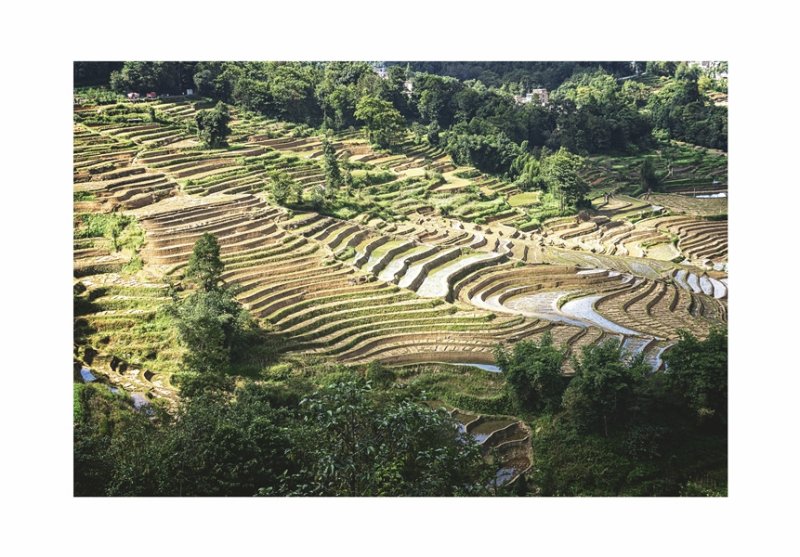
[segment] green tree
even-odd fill
[[[646,157],[643,162],[640,173],[640,182],[644,191],[660,191],[662,182],[662,177],[656,172],[653,161],[651,157]]]
[[[728,377],[727,368],[727,332],[723,330],[713,329],[705,340],[699,340],[687,331],[680,331],[680,340],[663,356],[667,367],[667,378],[672,387],[682,395],[699,420],[723,425],[727,424],[728,403],[727,398]]]
[[[232,350],[238,336],[247,327],[249,316],[227,289],[216,289],[209,291],[198,291],[193,293],[180,303],[177,312],[179,333],[182,342],[187,349],[184,355],[183,364],[191,371],[201,373],[223,373],[228,371],[231,362]]]
[[[466,435],[458,435],[455,422],[448,414],[408,401],[393,402],[380,397],[365,382],[349,380],[332,383],[300,403],[305,421],[313,426],[301,458],[307,465],[301,489],[308,494],[358,496],[441,496],[486,494],[493,474],[483,459],[478,445]],[[327,439],[325,443],[318,442],[321,437]]]
[[[511,172],[517,176],[516,183],[523,191],[543,190],[546,186],[545,180],[542,174],[540,161],[530,154],[525,152],[517,157],[512,165]],[[523,142],[523,150],[527,145]]]
[[[405,121],[400,113],[390,102],[371,95],[365,95],[356,103],[355,118],[365,123],[368,139],[381,147],[390,147],[397,142]]]
[[[563,147],[545,159],[542,165],[544,179],[552,194],[560,200],[562,210],[568,207],[578,208],[584,203],[586,194],[589,190],[589,184],[578,174],[584,163],[583,158],[570,152]]]
[[[563,394],[569,381],[562,373],[562,365],[565,359],[566,353],[554,346],[551,335],[547,332],[539,343],[532,341],[521,341],[515,344],[511,353],[498,346],[495,350],[495,358],[502,371],[512,399],[520,410],[538,412],[556,412],[560,407]]]
[[[206,291],[216,290],[221,277],[224,266],[220,256],[220,246],[215,236],[209,233],[204,233],[196,242],[186,270],[186,277]]]
[[[213,109],[198,111],[195,116],[195,120],[198,131],[198,136],[205,145],[210,148],[218,148],[226,145],[226,138],[230,133],[230,129],[228,125],[230,118],[229,112],[226,104],[220,101]]]
[[[227,384],[223,376],[229,369],[234,348],[252,324],[248,313],[234,297],[232,291],[220,284],[224,265],[220,257],[219,244],[213,235],[205,233],[195,244],[186,273],[187,279],[200,287],[182,301],[177,302],[174,312],[177,318],[177,326],[181,341],[186,348],[183,361],[188,371],[201,374],[199,382],[190,384],[191,376],[186,377],[181,389],[187,393],[223,387]]]
[[[580,431],[599,432],[608,437],[610,430],[625,423],[630,416],[635,397],[634,388],[647,369],[640,356],[629,361],[625,360],[620,343],[615,341],[608,341],[601,344],[584,347],[580,359],[574,359],[575,374],[564,394],[563,403],[568,420]]]
[[[271,178],[270,190],[276,202],[281,205],[289,205],[292,194],[292,189],[293,181],[289,175],[286,172],[274,174]]]
[[[325,137],[322,144],[323,148],[324,164],[327,186],[332,189],[339,187],[342,183],[343,180],[336,155],[335,149],[329,140]]]

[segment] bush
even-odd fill
[[[378,388],[386,388],[392,384],[396,379],[395,373],[390,369],[378,362],[372,362],[367,366],[366,373],[366,379]]]

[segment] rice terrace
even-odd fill
[[[725,496],[727,492],[727,371],[728,263],[727,62],[76,62],[74,69],[74,447],[76,495],[569,496]]]

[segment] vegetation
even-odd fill
[[[405,122],[398,110],[394,108],[390,102],[370,95],[363,97],[358,101],[354,115],[357,120],[364,123],[367,135],[370,141],[383,148],[388,148],[397,143],[399,134]]]
[[[273,385],[248,383],[229,394],[212,390],[185,402],[175,417],[157,410],[154,416],[134,411],[125,399],[107,392],[101,385],[88,385],[77,392],[75,432],[75,494],[79,496],[118,495],[197,496],[308,495],[337,496],[441,496],[490,494],[489,485],[493,474],[472,439],[456,433],[455,421],[446,414],[409,401],[399,393],[376,390],[362,380],[347,380],[330,383],[302,398],[300,393]]]
[[[228,125],[230,118],[227,106],[222,102],[218,102],[214,109],[198,111],[195,119],[198,136],[205,145],[210,148],[218,148],[226,145],[226,137],[230,134],[230,129]]]
[[[538,433],[533,439],[534,472],[529,481],[540,495],[725,495],[727,483],[727,445],[725,432],[727,412],[727,334],[716,329],[704,342],[685,332],[666,358],[669,368],[666,374],[649,374],[640,357],[630,357],[613,341],[584,348],[580,357],[574,359],[575,376],[567,380],[552,371],[563,354],[546,338],[539,343],[522,342],[515,345],[513,353],[498,350],[498,363],[503,370],[509,390],[520,409],[531,415]]]
[[[562,365],[565,358],[565,352],[555,347],[550,334],[545,334],[539,343],[532,341],[521,341],[515,344],[511,353],[499,347],[495,352],[495,358],[499,367],[503,370],[510,394],[518,409],[525,412],[552,413],[560,407],[563,394],[568,382],[562,373]]]
[[[585,204],[585,196],[589,190],[589,186],[579,173],[583,165],[583,159],[571,153],[562,147],[555,153],[545,159],[542,174],[551,194],[559,199],[562,211],[565,207],[580,208]]]
[[[210,388],[223,388],[231,386],[225,376],[233,371],[233,365],[265,356],[269,359],[273,354],[273,343],[268,340],[248,313],[235,298],[233,290],[219,283],[224,266],[220,258],[220,250],[217,240],[213,235],[206,233],[195,244],[186,273],[186,278],[197,285],[197,289],[185,298],[175,302],[172,312],[175,317],[181,341],[186,349],[183,358],[184,373],[181,378],[181,393],[186,396],[197,396]]]
[[[694,194],[727,192],[727,154],[711,148],[727,133],[726,83],[712,71],[677,63],[403,63],[390,63],[385,72],[362,62],[133,62],[75,66],[76,83],[74,119],[75,381],[88,366],[98,378],[74,388],[75,488],[78,495],[721,495],[727,490],[727,336],[719,327],[727,323],[727,206],[725,198],[697,199]],[[578,299],[594,312],[638,333],[624,336],[625,352],[612,325],[589,325],[578,313]],[[530,318],[519,308],[539,297],[566,319]],[[127,99],[126,92],[176,93],[194,87],[200,98]],[[500,374],[474,367],[493,360]]]

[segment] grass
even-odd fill
[[[86,191],[78,191],[73,193],[73,199],[75,202],[84,201],[90,201],[95,199],[96,197],[94,193]]]
[[[540,202],[541,192],[526,192],[524,193],[520,193],[509,197],[508,204],[512,207],[523,207],[537,204]]]

